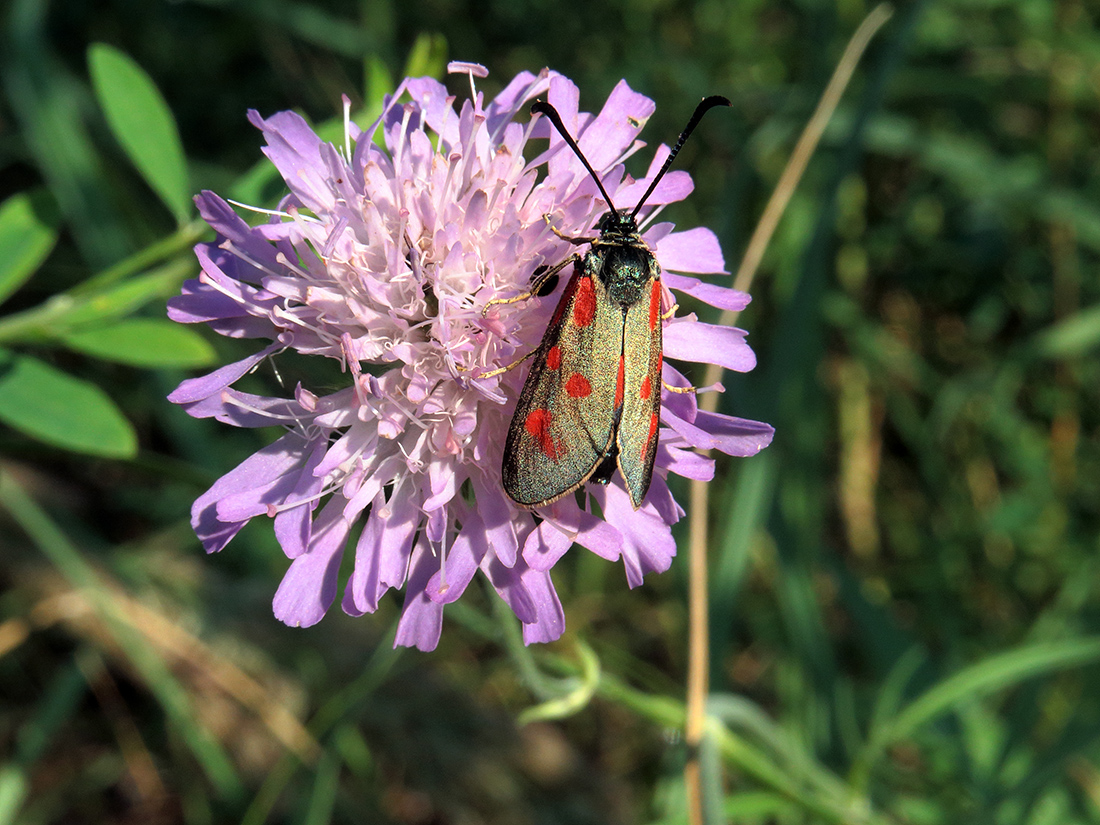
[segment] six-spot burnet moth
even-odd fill
[[[724,96],[706,97],[697,107],[667,159],[634,209],[628,215],[618,210],[553,106],[539,100],[530,111],[547,117],[591,174],[610,210],[598,222],[598,238],[564,238],[574,244],[591,244],[584,256],[576,254],[537,275],[529,292],[500,303],[522,300],[545,293],[545,285],[571,262],[575,267],[542,340],[516,406],[504,450],[502,478],[505,491],[516,504],[530,508],[548,505],[590,481],[607,484],[618,467],[635,510],[640,507],[650,486],[656,451],[662,382],[662,321],[660,265],[638,231],[637,215],[704,114],[713,107],[732,105]]]

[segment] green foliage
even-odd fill
[[[0,761],[0,822],[294,822],[685,823],[682,729],[686,612],[680,567],[629,592],[617,568],[576,549],[554,571],[571,632],[560,645],[525,649],[489,594],[449,606],[441,649],[429,656],[390,649],[397,603],[354,621],[334,611],[315,629],[284,629],[270,617],[270,600],[286,564],[265,523],[243,531],[223,556],[203,560],[187,521],[193,499],[270,436],[193,420],[163,400],[188,370],[230,361],[252,349],[164,320],[164,301],[199,271],[190,248],[208,231],[192,219],[191,194],[206,187],[266,207],[285,193],[244,113],[299,108],[331,139],[342,134],[342,93],[359,123],[370,123],[403,73],[442,76],[447,58],[483,62],[491,72],[477,87],[490,96],[517,71],[551,66],[577,81],[589,110],[622,78],[659,104],[644,136],[651,145],[675,133],[698,98],[720,92],[735,101],[729,119],[705,123],[680,156],[698,189],[669,219],[716,228],[732,271],[842,48],[870,7],[860,3],[633,0],[623,3],[443,0],[65,5],[16,0],[0,21],[0,113],[8,128],[0,153],[0,503],[4,588],[0,603],[0,721],[8,744]],[[1100,820],[1100,543],[1100,167],[1096,152],[1098,17],[1083,0],[902,2],[860,66],[778,229],[741,318],[761,364],[751,376],[726,376],[725,412],[772,421],[777,441],[753,460],[721,461],[711,492],[711,720],[703,759],[714,822],[1039,825]],[[626,165],[642,170],[649,147]]]
[[[133,428],[104,391],[96,384],[70,376],[35,358],[0,351],[0,421],[30,436],[63,448],[89,454],[115,458],[132,458],[137,449],[137,439]]]
[[[47,257],[57,241],[57,231],[46,223],[35,213],[32,198],[29,194],[23,193],[11,197],[0,206],[0,249],[5,249],[5,255],[0,264],[0,302],[6,299],[30,278]]]
[[[191,195],[183,149],[171,111],[153,82],[137,63],[117,49],[105,44],[99,43],[91,45],[88,53],[89,69],[96,95],[114,135],[144,178],[180,223],[184,223],[191,211]]]
[[[63,341],[73,350],[106,360],[143,367],[196,367],[211,364],[216,356],[213,347],[195,331],[165,320],[145,319],[129,319],[110,324],[98,325],[88,329],[83,328],[63,333]]]

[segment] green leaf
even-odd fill
[[[95,278],[85,282],[69,292],[56,295],[40,306],[0,318],[0,343],[54,341],[72,331],[121,318],[132,313],[150,300],[168,297],[178,291],[180,281],[195,268],[189,261],[179,258],[151,272],[105,286],[88,286]]]
[[[182,145],[176,124],[168,106],[153,82],[140,66],[125,54],[106,44],[98,43],[91,46],[88,53],[89,68],[96,95],[112,131],[140,173],[180,223],[186,220],[191,210],[190,188]]]
[[[1036,677],[1043,676],[1062,669],[1096,663],[1100,658],[1100,637],[1080,638],[1045,642],[1019,647],[990,656],[975,664],[968,666],[937,683],[897,712],[893,718],[883,720],[870,732],[867,743],[856,759],[852,774],[852,787],[864,787],[876,762],[886,747],[913,734],[918,728],[952,709],[959,703],[971,701]]]
[[[55,322],[73,328],[102,319],[118,318],[133,312],[151,301],[159,298],[166,299],[178,292],[179,286],[187,275],[193,274],[195,267],[192,261],[180,257],[156,269],[92,292],[84,292],[83,284],[73,289],[71,305],[67,308],[61,305],[56,311]]]
[[[932,687],[901,710],[886,729],[890,741],[897,741],[909,735],[920,726],[950,709],[958,702],[970,700],[1019,683],[1024,680],[1069,667],[1079,666],[1100,660],[1100,636],[1058,641],[1051,641],[1013,649],[993,655],[973,665],[966,667]]]
[[[57,240],[57,232],[54,226],[46,224],[36,212],[30,194],[20,193],[9,198],[0,205],[0,250],[4,251],[0,258],[0,303],[6,299],[28,280],[49,255]]]
[[[28,797],[32,785],[31,778],[42,765],[40,761],[51,745],[57,745],[74,718],[79,715],[81,700],[87,691],[87,684],[78,666],[71,662],[56,674],[44,689],[30,718],[23,723],[16,737],[13,758],[0,769],[0,822],[6,823],[20,821],[19,813]]]
[[[128,458],[136,454],[137,440],[133,428],[115,404],[98,386],[60,371],[32,357],[7,352],[0,354],[0,420],[24,434],[61,448],[88,454],[116,458]]]
[[[1100,306],[1092,306],[1056,323],[1037,335],[1036,344],[1039,354],[1052,358],[1062,358],[1086,355],[1100,345]]]
[[[65,344],[72,349],[98,358],[141,367],[185,367],[202,366],[214,362],[216,354],[212,346],[196,331],[167,320],[149,319],[128,319],[111,324],[65,332],[61,337]]]
[[[404,73],[405,77],[442,77],[446,69],[447,61],[447,40],[441,33],[423,33],[418,36],[411,49],[407,60]]]

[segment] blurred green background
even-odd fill
[[[297,109],[319,125],[338,121],[342,93],[368,108],[407,71],[441,76],[447,59],[480,61],[492,72],[478,87],[492,95],[516,72],[550,66],[579,83],[582,109],[597,110],[620,78],[658,103],[644,138],[671,142],[701,95],[726,94],[735,108],[709,117],[677,161],[698,182],[695,196],[665,213],[685,227],[704,223],[719,232],[731,271],[847,40],[872,7],[856,0],[634,0],[601,4],[559,0],[333,0],[323,3],[258,0],[8,0],[0,15],[0,823],[685,823],[680,730],[686,648],[685,531],[674,570],[629,593],[621,569],[577,550],[554,569],[570,629],[562,643],[521,651],[490,597],[473,591],[447,610],[442,643],[434,654],[390,650],[397,602],[354,621],[335,608],[318,627],[292,631],[272,619],[270,601],[286,563],[266,522],[250,525],[221,556],[204,558],[187,522],[190,504],[213,480],[274,436],[190,419],[163,398],[183,378],[252,349],[164,321],[164,301],[198,271],[189,247],[206,236],[184,195],[202,189],[269,206],[283,192],[244,113]],[[1100,367],[1094,354],[1100,341],[1100,10],[1083,0],[948,0],[900,3],[865,55],[767,253],[741,320],[760,359],[754,374],[726,377],[725,411],[774,423],[776,442],[753,460],[720,460],[711,502],[713,747],[704,752],[713,820],[743,823],[1083,823],[1100,821],[1100,517]],[[168,112],[178,128],[185,165],[176,162]]]

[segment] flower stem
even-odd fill
[[[685,732],[688,756],[684,771],[690,825],[705,825],[706,821],[700,752],[706,729],[706,702],[709,686],[709,615],[706,547],[707,543],[708,484],[694,481],[691,486],[690,554],[689,567],[689,654]],[[893,13],[889,3],[881,3],[870,12],[852,36],[812,115],[799,138],[748,244],[734,281],[734,288],[748,292],[770,240],[852,76],[870,41]],[[702,386],[709,386],[721,381],[722,367],[709,365]],[[712,413],[717,407],[718,394],[704,395],[701,406]],[[732,326],[738,313],[725,311],[719,323]]]

